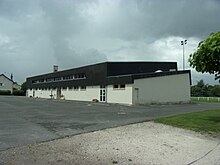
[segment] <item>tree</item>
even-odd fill
[[[191,95],[195,97],[207,97],[208,95],[208,85],[203,82],[205,81],[201,80],[197,82],[197,85],[191,87]]]
[[[22,89],[25,93],[26,91],[26,82],[24,82],[21,86],[21,91]]]
[[[207,72],[213,75],[214,73],[216,81],[218,78],[220,83],[220,32],[216,32],[218,33],[212,33],[206,40],[202,41],[198,44],[197,51],[192,54],[190,54],[189,62],[192,67],[196,69],[196,71],[204,73],[205,72]]]

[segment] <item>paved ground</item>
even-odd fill
[[[111,165],[115,164],[120,165],[169,165],[173,164],[184,165],[220,165],[220,139],[216,139],[190,131],[152,122],[144,122],[142,123],[134,124],[87,133],[48,142],[41,143],[12,148],[8,150],[0,152],[0,164],[3,165],[69,165],[89,165],[93,164],[98,165]]]
[[[160,105],[138,106],[128,106],[109,104],[91,103],[85,102],[63,101],[17,97],[10,97],[0,96],[0,150],[4,150],[13,147],[29,144],[37,143],[72,135],[113,127],[151,120],[163,116],[169,116],[171,115],[189,112],[199,111],[207,109],[219,108],[220,104],[210,104],[206,103],[177,105]]]

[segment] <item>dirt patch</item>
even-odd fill
[[[136,124],[94,132],[79,135],[68,138],[61,139],[39,144],[25,146],[4,151],[0,153],[0,160],[6,164],[83,164],[122,164],[126,165],[133,164],[198,164],[220,164],[220,139],[212,138],[193,132],[164,125],[151,122],[146,122],[137,124]]]

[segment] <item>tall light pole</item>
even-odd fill
[[[184,45],[188,44],[187,43],[187,40],[183,40],[185,41],[181,41],[181,45],[183,46],[183,70],[185,70],[185,52]]]

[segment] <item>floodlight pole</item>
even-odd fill
[[[187,40],[183,40],[185,41],[181,41],[181,45],[183,46],[183,70],[185,70],[185,50],[184,45],[188,44],[187,43]]]

